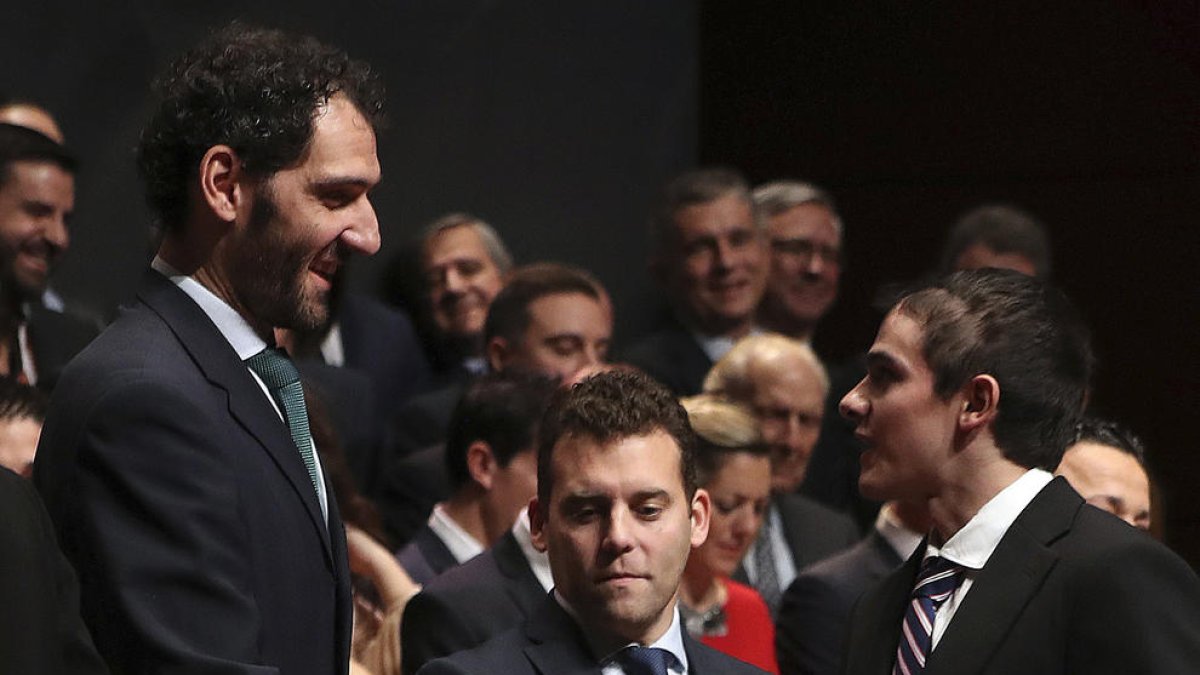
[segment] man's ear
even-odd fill
[[[959,428],[967,432],[972,432],[986,427],[996,418],[1000,397],[1000,388],[998,382],[992,375],[980,374],[971,378],[961,389],[962,399],[962,409],[958,417]]]
[[[531,537],[531,541],[535,549],[541,552],[545,553],[547,549],[545,527],[545,514],[537,496],[534,496],[530,501],[527,508],[530,523]]]
[[[493,486],[495,475],[499,467],[498,463],[489,444],[481,440],[476,440],[468,446],[466,454],[466,464],[468,473],[472,479],[486,490],[490,490]]]
[[[711,515],[711,498],[707,491],[701,488],[696,490],[691,502],[691,545],[693,549],[700,547],[707,539]]]
[[[240,160],[233,149],[225,145],[217,145],[210,148],[201,159],[198,173],[200,194],[211,212],[223,221],[232,223],[244,206],[243,201],[246,197],[244,182],[245,174]]]
[[[486,345],[485,350],[488,362],[493,372],[497,372],[502,371],[511,359],[511,346],[505,338],[498,336],[494,336]]]

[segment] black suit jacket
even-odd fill
[[[419,671],[421,675],[491,675],[498,672],[507,675],[555,675],[600,674],[601,667],[591,653],[576,622],[558,604],[551,596],[547,595],[532,617],[521,627],[502,634],[479,647],[431,662]],[[692,640],[684,631],[684,641],[691,675],[762,675],[763,671]]]
[[[39,303],[31,305],[27,322],[27,339],[37,373],[37,387],[48,393],[52,391],[67,363],[86,347],[99,333],[99,327],[90,320],[67,313],[47,309]]]
[[[427,386],[431,377],[430,367],[410,318],[402,311],[366,296],[347,292],[339,299],[336,315],[341,334],[346,366],[364,374],[372,381],[376,400],[380,407],[382,423],[390,418],[404,401]]]
[[[786,591],[782,600],[776,623],[776,650],[781,675],[835,675],[841,671],[843,646],[852,608],[862,593],[898,568],[904,562],[889,543],[874,529],[867,537],[850,549],[802,570]]]
[[[523,622],[531,616],[546,594],[533,572],[514,535],[509,531],[489,550],[458,567],[448,570],[431,581],[406,606],[401,627],[401,640],[404,674],[411,675],[431,660],[475,647]]]
[[[107,672],[79,615],[79,590],[73,570],[59,551],[52,524],[32,484],[6,469],[0,468],[0,575],[0,653],[0,672],[35,675],[96,674]]]
[[[470,380],[463,379],[411,397],[395,413],[390,423],[392,438],[392,456],[397,460],[427,447],[445,442],[452,413],[463,395]]]
[[[117,672],[266,673],[345,673],[348,669],[351,605],[344,533],[331,489],[327,526],[307,471],[285,425],[244,364],[202,310],[170,281],[149,271],[135,304],[66,368],[52,399],[35,464],[35,479],[54,521],[64,551],[80,575],[82,613],[100,652]]]
[[[925,675],[1106,673],[1171,674],[1195,672],[1200,662],[1200,581],[1184,561],[1144,533],[1084,503],[1062,478],[1057,478],[1037,495],[1010,527],[973,584],[926,664]],[[926,546],[921,546],[905,565],[864,596],[854,611],[847,647],[845,674],[886,674],[893,668],[902,617]]]
[[[857,527],[848,516],[804,496],[796,494],[773,494],[771,504],[779,510],[785,539],[792,555],[795,567],[798,571],[811,564],[836,554],[855,544],[860,538]],[[734,575],[734,579],[742,583],[749,583],[745,568],[740,564]]]
[[[458,565],[457,561],[451,551],[432,529],[426,524],[397,554],[398,561],[416,584],[424,584],[446,571]]]
[[[705,377],[714,363],[703,350],[693,335],[679,324],[646,336],[634,344],[622,354],[622,360],[636,367],[660,382],[678,396],[690,396],[700,392]]]

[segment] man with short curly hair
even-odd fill
[[[235,24],[221,30],[175,62],[158,84],[159,103],[142,136],[138,162],[164,237],[134,305],[64,372],[42,436],[34,477],[55,522],[64,551],[80,572],[82,612],[101,653],[115,672],[347,673],[351,627],[350,583],[344,530],[310,432],[296,371],[286,353],[275,348],[274,328],[311,330],[328,320],[332,280],[350,254],[374,254],[380,246],[378,223],[367,194],[380,181],[375,132],[382,109],[382,90],[367,66],[310,38]]]

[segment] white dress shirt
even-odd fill
[[[939,549],[931,544],[926,547],[925,557],[940,556],[965,568],[963,580],[954,593],[941,605],[936,613],[932,635],[931,650],[935,648],[979,573],[983,568],[1007,531],[1020,514],[1046,485],[1053,479],[1053,475],[1041,469],[1031,469],[990,499],[974,516]]]
[[[484,546],[446,513],[441,503],[435,505],[427,523],[434,533],[448,549],[459,565],[478,555],[484,551]]]

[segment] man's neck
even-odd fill
[[[463,494],[470,491],[462,491],[441,504],[443,511],[460,527],[473,538],[487,547],[491,544],[487,536],[483,515],[483,510],[479,500],[468,494]]]
[[[690,556],[682,577],[679,590],[679,598],[687,607],[697,611],[704,611],[721,601],[720,583],[708,568],[700,560],[698,556]]]
[[[960,530],[995,496],[1022,476],[1028,470],[998,455],[987,460],[967,463],[956,474],[957,478],[947,481],[940,493],[929,500],[929,511],[933,526],[934,543],[941,546]]]
[[[258,336],[270,345],[274,343],[274,327],[260,320],[242,306],[226,276],[217,269],[211,257],[212,250],[193,247],[179,236],[168,235],[163,241],[157,253],[158,257],[180,273],[191,277],[223,301],[244,318]]]

